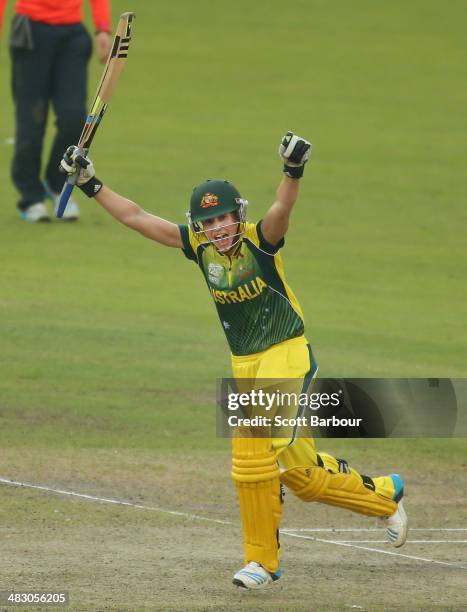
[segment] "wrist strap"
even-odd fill
[[[292,178],[297,179],[301,178],[303,175],[304,169],[304,165],[298,166],[290,166],[286,164],[284,164],[283,172],[288,176]]]
[[[95,175],[91,179],[82,185],[79,185],[79,187],[85,195],[91,198],[96,196],[103,186],[103,183]]]

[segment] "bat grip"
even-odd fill
[[[74,187],[76,183],[77,177],[76,172],[74,175],[68,176],[60,195],[60,199],[56,214],[56,218],[62,218],[66,208],[68,202]],[[89,149],[78,146],[77,152],[85,158]]]
[[[72,192],[75,185],[75,177],[73,176],[68,178],[62,190],[58,207],[56,214],[56,218],[62,218],[66,208],[68,202]]]

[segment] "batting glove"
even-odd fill
[[[60,163],[59,168],[61,172],[70,176],[76,174],[76,185],[89,197],[93,197],[102,189],[103,184],[95,175],[95,170],[92,161],[86,157],[81,149],[73,145],[68,147]]]
[[[279,148],[279,155],[284,162],[284,166],[283,170],[286,175],[292,178],[298,179],[303,176],[304,166],[310,156],[312,147],[311,143],[303,138],[296,135],[289,131],[281,141]]]

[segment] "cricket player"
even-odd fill
[[[182,249],[186,257],[200,267],[214,302],[230,348],[234,378],[238,381],[261,379],[293,379],[303,391],[307,389],[317,370],[311,347],[304,335],[304,319],[299,303],[286,281],[280,251],[299,192],[300,182],[311,151],[311,143],[289,131],[280,143],[279,154],[284,163],[283,174],[274,203],[259,223],[247,223],[246,212],[247,202],[230,181],[210,179],[200,184],[192,192],[187,225],[178,225],[151,214],[133,202],[114,192],[96,177],[92,162],[82,156],[76,147],[68,147],[61,163],[62,170],[69,175],[77,173],[77,184],[86,195],[93,198],[117,220],[148,238],[167,246]],[[398,547],[404,544],[407,534],[407,518],[402,503],[404,483],[397,474],[373,478],[358,474],[346,461],[316,450],[313,438],[292,435],[280,438],[234,435],[232,441],[232,476],[237,488],[243,529],[244,565],[233,577],[233,584],[248,589],[262,589],[282,577],[279,565],[279,529],[283,504],[281,484],[305,502],[316,501],[384,519],[390,544]]]

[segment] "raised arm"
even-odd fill
[[[115,218],[122,223],[146,237],[166,246],[182,248],[182,242],[178,225],[147,212],[138,205],[130,200],[114,192],[106,186],[104,184],[95,197],[99,204],[111,214]]]
[[[284,175],[276,194],[276,199],[264,217],[261,226],[263,235],[268,242],[273,245],[277,244],[285,235],[288,229],[290,216],[294,205],[298,197],[300,179],[294,179]]]
[[[74,174],[78,169],[79,173],[76,184],[89,197],[94,197],[102,207],[120,222],[148,238],[166,246],[183,248],[179,227],[173,223],[147,212],[135,203],[113,191],[102,183],[95,175],[95,171],[91,160],[82,157],[77,147],[70,147],[65,154],[61,162],[61,169],[68,174]]]
[[[264,237],[270,244],[275,245],[284,237],[288,229],[291,212],[298,197],[300,179],[303,174],[304,166],[309,158],[311,151],[311,143],[289,131],[280,143],[279,154],[284,162],[284,176],[278,188],[275,201],[264,217],[261,226]]]

